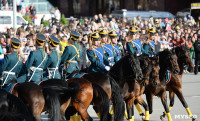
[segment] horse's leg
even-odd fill
[[[100,119],[100,116],[99,111],[97,106],[93,105],[93,109],[94,109],[99,119]]]
[[[61,116],[62,120],[66,120],[65,116],[65,112],[71,101],[71,97],[69,100],[62,104],[60,108],[61,112]]]
[[[145,116],[144,121],[148,121],[149,119],[149,108],[146,103],[140,95],[138,98],[137,96],[135,103],[137,100],[138,103],[144,107],[145,111]],[[139,108],[136,106],[140,106],[138,104],[134,105],[137,107],[135,108]],[[142,113],[143,115],[141,116],[144,116],[143,111]],[[141,112],[141,108],[139,107],[140,108],[140,112]]]
[[[149,93],[146,93],[146,97],[149,109],[149,118],[150,116],[151,115],[153,111],[152,107],[153,101],[153,94]]]
[[[188,114],[192,119],[192,120],[196,120],[195,119],[192,114],[188,106],[188,105],[183,96],[182,90],[179,88],[179,89],[175,87],[172,87],[172,88],[174,92],[178,97],[182,104],[185,108]]]
[[[169,112],[171,110],[174,104],[175,93],[173,91],[169,91],[170,104],[168,108],[169,108]],[[162,114],[161,118],[164,118],[166,114],[166,112],[163,112],[163,116]]]
[[[161,95],[161,101],[164,107],[168,120],[168,121],[172,121],[171,115],[168,108],[167,102],[167,98],[166,91],[163,91]],[[162,121],[162,116],[160,117],[161,119]]]
[[[132,113],[131,100],[127,100],[125,101],[126,103],[126,107],[128,115],[128,119],[126,120],[131,121],[132,121]]]

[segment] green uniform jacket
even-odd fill
[[[155,53],[154,54],[153,50],[149,44],[145,43],[143,45],[142,53],[144,53],[148,55],[154,55]]]
[[[30,73],[26,76],[28,76],[28,80],[26,81],[42,81],[43,74],[43,70],[36,69],[34,73],[34,71],[31,71],[31,67],[37,67],[43,69],[44,69],[44,67],[46,64],[48,57],[44,49],[42,48],[40,48],[36,51],[31,52],[25,64],[26,72],[28,72]],[[44,58],[45,58],[44,62],[43,60]],[[43,61],[43,63],[41,62]]]
[[[73,71],[78,70],[79,70],[79,66],[78,65],[79,57],[81,56],[82,54],[81,48],[79,46],[77,42],[72,43],[74,44],[65,47],[65,49],[61,58],[61,62],[62,64],[66,64],[67,69],[67,73],[71,74]],[[72,45],[74,45],[77,49],[77,51],[76,50]],[[78,51],[79,52],[79,56],[78,58],[77,52]],[[67,62],[71,60],[73,62]]]
[[[88,49],[87,51],[87,55],[91,63],[91,64],[88,69],[88,73],[95,72],[100,72],[107,73],[105,69],[105,65],[107,65],[108,67],[109,63],[108,56],[103,53],[103,62],[102,64],[97,56],[96,58],[92,49]]]
[[[55,50],[57,49],[53,49],[52,53],[48,55],[48,59],[44,68],[45,69],[47,69],[47,74],[43,75],[45,76],[43,77],[47,79],[47,75],[48,77],[48,79],[57,79],[61,79],[61,76],[58,69],[59,66],[61,61],[61,55]]]
[[[131,42],[127,42],[126,44],[127,52],[130,53],[135,54],[137,52],[137,48],[134,46],[133,48],[133,44]]]
[[[12,52],[12,54],[6,55],[4,56],[4,60],[2,65],[0,67],[0,75],[1,75],[3,80],[1,80],[1,84],[3,83],[2,81],[6,81],[5,85],[6,84],[8,84],[12,81],[10,80],[16,79],[17,76],[22,68],[22,61],[21,57],[19,57],[17,52]],[[8,72],[13,68],[13,69],[14,70],[10,71],[15,73],[14,75],[10,74],[7,76],[7,74],[2,75],[4,71],[7,71]],[[19,63],[18,64],[17,63],[19,60]],[[16,65],[17,64],[18,65],[17,66],[14,65]],[[15,68],[12,67],[14,67],[15,66],[16,67]]]

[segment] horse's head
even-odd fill
[[[187,66],[188,64],[189,69],[188,70],[192,72],[194,67],[194,65],[191,58],[191,54],[189,49],[185,46],[179,46],[181,47],[177,47],[175,48],[178,59],[179,60],[186,64]]]
[[[150,75],[150,83],[151,83],[155,86],[159,84],[160,83],[159,74],[160,69],[159,62],[159,56],[155,56],[151,58],[152,69]]]
[[[139,59],[136,54],[132,55],[133,54],[129,55],[132,57],[130,58],[132,62],[131,67],[132,65],[132,69],[136,72],[136,79],[138,82],[142,81],[143,76],[141,66],[140,68],[140,63]]]
[[[180,70],[177,60],[178,59],[175,52],[175,48],[171,49],[173,50],[166,50],[168,51],[167,55],[166,60],[169,65],[168,66],[170,70],[173,74],[177,74],[181,71]]]
[[[149,79],[150,73],[152,69],[152,66],[151,61],[148,55],[142,54],[139,58],[140,64],[141,70],[142,68],[143,77],[142,82],[142,86],[147,86],[149,83]]]

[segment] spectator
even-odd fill
[[[29,8],[29,12],[30,10],[29,16],[32,20],[32,23],[35,23],[35,20],[36,10],[33,4],[32,3],[30,7]]]
[[[194,74],[197,75],[199,70],[198,68],[199,68],[200,54],[200,35],[198,35],[198,39],[197,40],[194,44],[195,58],[195,65]]]
[[[60,20],[61,14],[57,6],[54,14],[55,16],[56,21],[57,20]]]

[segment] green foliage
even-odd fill
[[[69,21],[67,20],[66,19],[63,13],[60,20],[60,24],[61,23],[65,26],[69,25]]]
[[[43,27],[49,27],[49,21],[45,20],[41,23],[45,26]]]
[[[24,15],[23,18],[27,21],[29,22],[27,23],[31,23],[32,21],[33,20],[26,15]]]

